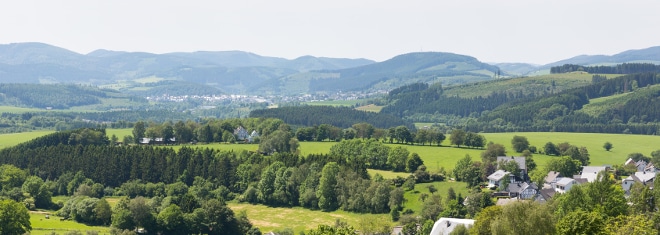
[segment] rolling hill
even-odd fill
[[[302,91],[315,92],[390,90],[400,86],[417,82],[432,83],[441,82],[445,84],[462,84],[477,81],[490,80],[500,70],[495,66],[485,64],[470,56],[439,52],[406,53],[385,61],[357,67],[334,70],[319,70],[290,75],[273,82],[285,92],[293,93]]]
[[[572,64],[589,66],[596,65],[612,65],[626,63],[647,63],[660,64],[660,46],[650,47],[651,48],[629,50],[613,55],[581,55],[547,64],[543,65],[535,65],[523,63],[504,63],[494,64],[507,73],[515,75],[529,75],[534,73],[543,74],[547,74],[550,68],[556,66],[560,66],[566,64]]]
[[[282,58],[262,56],[253,53],[238,51],[231,51],[209,52],[204,51],[187,53],[182,52],[159,54],[140,52],[127,52],[103,50],[97,50],[85,55],[54,46],[42,43],[15,43],[0,45],[0,82],[9,83],[71,83],[101,85],[111,84],[121,80],[133,80],[146,77],[157,76],[172,80],[180,80],[212,86],[226,92],[247,93],[254,84],[296,73],[317,70],[341,69],[369,64],[374,62],[366,59],[345,59],[305,56],[290,60]]]

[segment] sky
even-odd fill
[[[181,1],[163,0],[57,0],[4,1],[0,7],[0,44],[23,42],[42,42],[85,54],[97,49],[159,53],[178,52],[242,50],[262,55],[292,59],[306,55],[321,57],[362,58],[382,61],[404,53],[425,51],[449,52],[473,56],[483,62],[519,62],[544,64],[584,54],[600,54],[611,55],[627,50],[660,46],[660,1],[650,0],[615,1],[609,0],[508,0],[504,1],[482,0],[413,0],[401,1],[379,0],[344,0],[322,1],[296,0],[244,0],[240,1],[198,0]]]

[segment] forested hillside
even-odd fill
[[[551,67],[550,73],[565,73],[581,71],[593,74],[625,74],[642,73],[646,73],[651,72],[656,73],[660,72],[660,65],[658,65],[647,63],[624,63],[614,66],[586,66],[571,64],[567,64],[560,66]]]
[[[405,122],[399,118],[386,114],[360,111],[347,107],[317,106],[300,106],[296,107],[285,107],[270,109],[255,110],[250,113],[250,117],[279,118],[289,125],[316,126],[323,124],[328,124],[339,127],[346,128],[350,127],[354,124],[359,123],[368,123],[379,128],[387,128],[406,125],[412,128],[411,124]]]
[[[660,76],[656,73],[637,73],[608,79],[602,75],[591,75],[591,82],[567,83],[560,79],[552,80],[539,90],[533,90],[534,84],[527,84],[511,90],[487,92],[486,94],[475,96],[454,91],[449,95],[438,83],[430,86],[423,84],[415,84],[392,90],[385,99],[388,104],[381,112],[420,122],[450,122],[454,126],[462,126],[471,131],[480,132],[525,131],[555,131],[654,134],[658,132],[660,122],[654,118],[659,115],[657,102],[659,94],[655,85],[660,82]],[[480,89],[488,91],[493,84],[527,79],[521,78],[460,86],[452,89],[476,91]],[[620,67],[629,70],[638,66],[633,64]],[[597,103],[583,110],[584,106],[593,102]],[[616,105],[606,106],[598,102],[605,102]],[[646,64],[639,68],[650,68]],[[608,70],[601,70],[605,72],[615,72]],[[561,88],[558,84],[564,84]]]
[[[379,87],[379,83],[386,83],[390,86],[382,86],[383,90],[393,87],[415,82],[435,82],[445,80],[445,83],[464,83],[491,79],[499,70],[497,67],[483,63],[472,57],[449,53],[428,52],[424,53],[411,53],[398,56],[383,62],[358,67],[332,71],[323,71],[332,74],[339,74],[339,78],[325,78],[313,79],[310,83],[310,91],[330,91],[353,90],[364,89],[374,87]]]
[[[652,92],[647,92],[635,99],[629,100],[621,106],[611,108],[598,114],[596,118],[579,111],[593,99],[631,92],[635,92],[643,90],[650,86],[660,83],[660,75],[653,73],[644,73],[642,74],[634,74],[607,80],[580,88],[575,88],[558,94],[508,103],[497,108],[479,118],[477,124],[468,128],[481,128],[495,131],[499,128],[505,128],[503,124],[513,125],[515,130],[544,131],[591,132],[653,134],[658,131],[658,121],[651,117],[658,117],[658,93]],[[641,122],[638,117],[644,117]],[[629,122],[634,115],[633,122]],[[499,122],[501,125],[492,125]]]
[[[125,103],[136,102],[146,104],[146,100],[136,97],[120,93],[113,90],[104,90],[91,86],[84,86],[69,84],[25,84],[2,83],[0,86],[0,104],[2,105],[45,109],[49,107],[52,109],[68,109],[77,106],[93,105],[102,103],[102,99],[123,99]]]

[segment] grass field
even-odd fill
[[[63,234],[70,231],[81,231],[84,235],[86,231],[97,231],[101,234],[109,234],[110,229],[109,227],[95,226],[90,226],[69,220],[60,221],[60,217],[54,216],[53,213],[55,212],[30,212],[30,219],[31,225],[33,229],[30,233],[32,235],[45,235],[50,234],[54,232],[58,234]],[[46,213],[50,214],[50,218],[46,220]]]
[[[16,113],[35,112],[39,112],[46,111],[45,109],[29,108],[25,108],[10,106],[0,106],[0,113]]]
[[[453,188],[456,194],[460,194],[463,196],[467,196],[468,194],[467,184],[462,182],[451,182],[447,181],[445,182],[436,182],[428,183],[416,184],[414,190],[406,192],[404,195],[405,200],[407,201],[403,204],[405,209],[411,209],[417,213],[422,209],[423,203],[419,199],[420,195],[425,193],[431,195],[428,186],[433,185],[438,191],[434,193],[440,196],[444,199],[446,198],[448,189]]]
[[[393,179],[399,176],[403,178],[406,178],[411,175],[411,173],[399,172],[395,172],[383,170],[367,169],[369,170],[367,170],[370,176],[372,177],[377,174],[380,174],[385,179]]]
[[[262,233],[289,228],[293,229],[296,235],[302,231],[317,228],[321,224],[330,225],[334,224],[337,219],[344,221],[356,228],[361,219],[375,217],[374,219],[384,220],[388,221],[391,220],[389,214],[376,215],[362,214],[340,211],[331,212],[331,213],[307,209],[299,207],[288,208],[284,207],[270,207],[262,205],[257,205],[229,202],[228,205],[236,214],[241,211],[245,211],[252,224],[258,227]]]
[[[55,132],[53,131],[37,131],[33,132],[14,133],[8,134],[0,134],[0,149],[13,146],[23,142],[25,142],[44,135],[49,134]]]
[[[371,104],[363,106],[361,106],[354,109],[358,110],[372,112],[378,113],[379,112],[385,107],[383,106],[379,106]]]

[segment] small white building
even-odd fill
[[[566,177],[564,178],[560,178],[555,184],[555,192],[562,193],[564,193],[570,190],[573,185],[577,184],[577,183],[574,179]]]
[[[451,233],[458,225],[462,225],[468,228],[472,227],[474,224],[475,220],[469,219],[465,219],[445,218],[444,217],[439,219],[439,220],[435,222],[430,234],[431,235],[447,235]]]
[[[595,181],[599,172],[604,171],[605,171],[609,168],[606,166],[583,166],[583,168],[580,178],[585,178],[590,183]]]
[[[488,182],[488,187],[490,188],[498,186],[502,184],[502,180],[509,180],[507,176],[511,173],[508,172],[503,170],[497,170],[497,171],[487,177],[489,184]]]
[[[622,187],[625,192],[628,193],[630,192],[630,189],[635,182],[638,182],[652,188],[653,184],[656,174],[643,171],[641,172],[637,171],[639,172],[636,172],[632,175],[623,180],[622,181]]]

